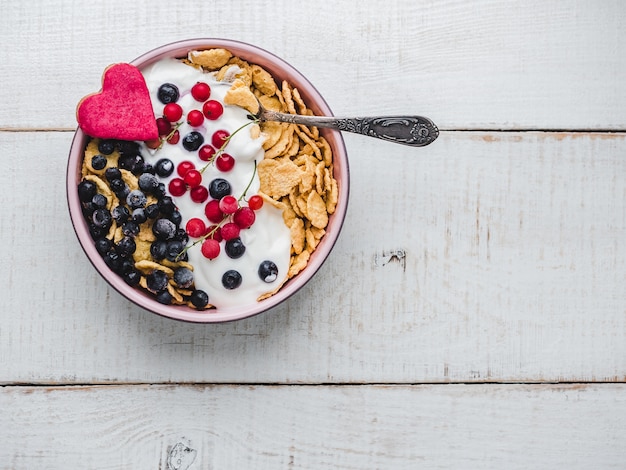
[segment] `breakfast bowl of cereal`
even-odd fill
[[[349,169],[345,145],[339,131],[291,123],[260,120],[259,109],[306,116],[333,116],[329,106],[311,83],[288,63],[263,49],[237,41],[221,39],[191,39],[162,46],[130,62],[110,65],[102,73],[102,89],[81,99],[77,105],[77,128],[70,150],[67,171],[67,196],[70,216],[81,247],[99,274],[121,295],[148,311],[173,319],[202,323],[222,322],[243,319],[271,309],[292,296],[311,279],[327,259],[341,231],[347,208],[349,188]]]

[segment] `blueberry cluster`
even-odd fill
[[[102,170],[107,166],[107,157],[117,150],[119,154],[117,166],[107,168],[104,175],[106,182],[120,203],[109,210],[107,197],[99,192],[96,183],[85,178],[78,184],[78,193],[84,216],[88,223],[90,232],[98,251],[109,268],[119,275],[131,286],[138,285],[142,275],[135,266],[133,255],[136,250],[135,239],[140,231],[140,226],[150,220],[156,240],[151,244],[150,251],[155,261],[167,259],[172,262],[187,261],[187,254],[183,250],[189,239],[186,230],[180,227],[182,217],[171,197],[167,195],[166,188],[159,178],[169,176],[174,170],[174,163],[167,159],[161,159],[154,166],[144,161],[137,143],[125,141],[101,140],[98,144],[99,155],[92,157],[91,165],[97,164]],[[147,289],[155,295],[156,300],[164,304],[172,304],[173,298],[167,288],[169,280],[165,272],[157,269],[146,276]],[[188,290],[193,284],[193,274],[189,269],[182,267],[175,270],[173,280],[177,287]],[[208,305],[208,295],[203,291],[195,289],[188,300],[199,310]],[[121,169],[128,170],[137,176],[139,189],[131,190],[123,179]],[[116,244],[107,236],[114,222],[120,227],[124,236]],[[148,204],[148,195],[153,195],[157,202]]]

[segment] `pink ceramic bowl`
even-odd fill
[[[70,151],[67,172],[67,196],[71,219],[78,239],[89,260],[100,274],[112,287],[129,300],[148,311],[177,320],[202,323],[213,323],[237,320],[249,317],[271,309],[290,297],[311,279],[328,257],[339,235],[347,209],[349,189],[349,170],[347,154],[341,134],[337,131],[320,130],[331,146],[334,156],[334,175],[337,180],[339,189],[339,197],[336,211],[330,217],[325,236],[312,255],[306,268],[284,285],[279,292],[269,298],[253,304],[240,307],[199,311],[183,306],[163,305],[139,288],[129,287],[123,279],[108,268],[96,249],[83,216],[77,190],[77,186],[81,179],[81,165],[87,137],[79,127],[75,134]],[[186,57],[188,51],[212,48],[225,48],[248,62],[262,66],[273,75],[277,83],[286,80],[297,88],[310,109],[319,115],[332,115],[330,108],[316,89],[300,72],[278,57],[253,45],[231,40],[211,38],[207,39],[191,39],[164,45],[141,56],[130,63],[136,66],[142,68],[160,59],[168,57]]]

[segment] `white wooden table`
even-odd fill
[[[437,2],[412,0],[309,2],[280,1],[198,2],[41,0],[3,5],[0,17],[0,149],[3,177],[0,186],[0,281],[3,286],[0,340],[0,469],[279,469],[393,469],[397,468],[582,469],[626,468],[626,4],[620,0]],[[64,177],[77,100],[99,88],[101,71],[110,63],[128,61],[161,44],[191,37],[224,37],[255,43],[288,60],[312,80],[337,115],[413,113],[429,116],[443,129],[439,141],[421,150],[345,135],[351,162],[351,198],[345,228],[331,257],[309,286],[277,309],[245,321],[218,325],[187,324],[160,318],[129,303],[102,281],[79,247],[66,209]]]

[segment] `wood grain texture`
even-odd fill
[[[624,468],[626,424],[626,70],[626,9],[622,1],[479,1],[294,2],[289,0],[213,2],[37,0],[4,5],[0,17],[0,154],[4,165],[0,196],[0,284],[4,286],[0,314],[0,468],[185,469],[261,468],[386,469],[553,469]],[[433,146],[416,150],[346,134],[351,163],[351,200],[345,227],[332,256],[308,286],[280,307],[251,319],[223,325],[191,325],[160,318],[128,303],[108,286],[90,265],[74,237],[65,203],[65,168],[77,100],[99,88],[101,71],[111,63],[130,60],[162,44],[191,37],[222,37],[254,43],[286,59],[313,81],[337,115],[424,114],[446,131]]]
[[[622,134],[445,132],[436,143],[423,149],[412,149],[354,136],[346,136],[351,162],[351,201],[344,230],[328,262],[307,287],[277,309],[245,321],[214,326],[190,325],[160,318],[130,304],[109,287],[90,265],[75,239],[65,205],[64,171],[72,133],[20,133],[0,132],[0,154],[14,156],[0,191],[5,202],[0,209],[0,263],[11,268],[0,270],[0,281],[6,288],[2,303],[3,326],[0,330],[1,383],[221,382],[232,383],[352,383],[625,381],[626,369],[626,298],[624,292],[626,261],[626,136]]]
[[[111,63],[129,61],[162,44],[191,37],[223,37],[254,43],[288,60],[310,78],[338,115],[404,113],[428,115],[444,129],[626,129],[626,65],[622,46],[626,41],[626,9],[620,0],[597,2],[578,0],[564,2],[539,0],[504,2],[492,0],[482,2],[390,0],[382,4],[352,0],[332,3],[246,0],[237,2],[186,1],[175,4],[144,0],[133,2],[102,2],[51,0],[15,3],[0,16],[0,83],[0,100],[3,104],[0,128],[75,128],[74,107],[80,98],[99,89],[101,71]]]
[[[467,385],[436,386],[370,386],[348,387],[302,386],[255,387],[237,386],[116,386],[94,387],[6,387],[0,390],[0,417],[4,425],[0,430],[0,458],[2,467],[15,470],[36,468],[143,469],[219,469],[242,468],[267,469],[409,469],[420,468],[445,469],[475,468],[488,469],[622,469],[626,455],[622,440],[626,430],[626,385],[505,386]],[[190,449],[179,467],[167,464],[168,454],[178,443]]]

